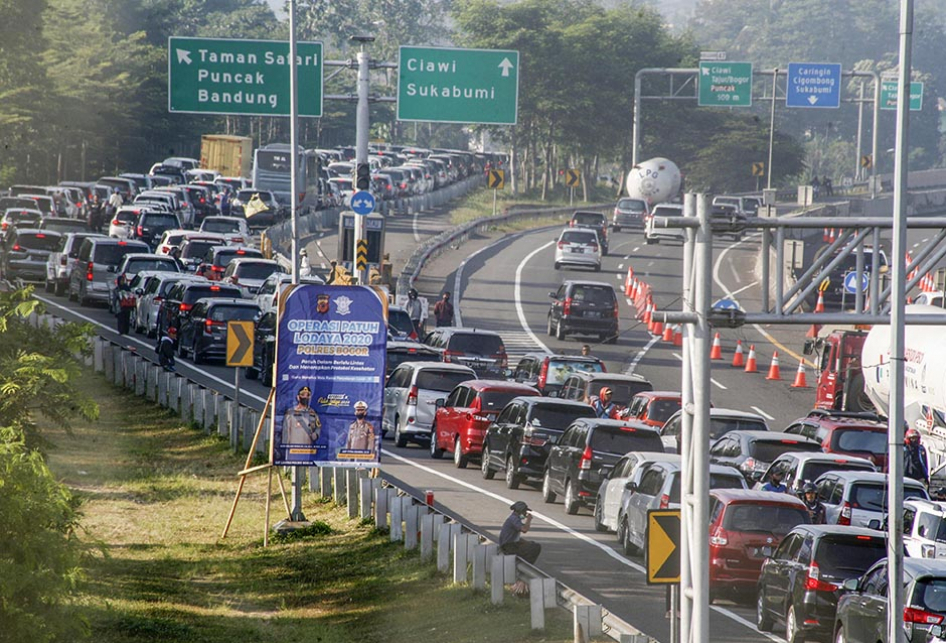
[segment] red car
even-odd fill
[[[805,504],[797,498],[789,494],[737,489],[716,489],[710,491],[710,503],[709,516],[710,586],[711,596],[728,591],[755,590],[764,560],[772,555],[784,536],[798,524],[808,524],[810,520]]]
[[[661,428],[672,415],[681,408],[682,396],[680,392],[674,391],[643,391],[635,394],[624,411],[620,415],[620,419],[636,419],[650,426]]]
[[[802,435],[821,442],[823,451],[827,453],[855,456],[868,459],[881,471],[887,471],[888,426],[875,414],[814,409],[806,416],[791,423],[783,432]]]
[[[457,386],[445,400],[437,400],[437,408],[433,422],[430,452],[432,458],[442,458],[445,451],[452,452],[454,461],[458,468],[465,468],[471,457],[480,457],[486,432],[490,423],[513,398],[521,396],[540,396],[539,391],[533,387],[518,383],[499,380],[470,380]]]

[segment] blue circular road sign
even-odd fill
[[[367,215],[373,212],[376,204],[375,199],[371,193],[367,191],[358,191],[353,194],[350,200],[350,205],[353,212],[359,215]]]

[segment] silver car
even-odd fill
[[[817,497],[824,504],[826,511],[826,523],[862,527],[871,527],[871,521],[877,521],[878,526],[884,520],[888,485],[887,474],[861,471],[835,471],[826,473],[815,481]],[[915,480],[905,478],[903,482],[903,499],[929,499],[927,491],[923,484]]]
[[[60,297],[65,294],[69,284],[69,279],[72,267],[76,260],[83,240],[90,237],[106,238],[103,234],[87,232],[70,232],[64,234],[56,251],[50,254],[47,263],[45,288],[46,292],[53,292]]]
[[[683,212],[682,205],[674,204],[660,204],[654,208],[652,212],[645,217],[645,242],[648,244],[658,243],[662,240],[675,240],[683,242],[685,239],[685,229],[681,228],[674,228],[655,225],[655,220],[657,217],[664,218],[677,218],[683,216]]]
[[[680,461],[680,455],[666,453],[633,451],[625,454],[608,474],[606,479],[601,485],[597,494],[594,513],[594,524],[597,531],[605,531],[616,532],[618,525],[618,514],[626,484],[630,482],[638,483],[640,473],[645,463],[657,461]]]
[[[198,277],[189,273],[178,273],[162,271],[142,271],[137,274],[131,286],[137,297],[136,307],[131,327],[137,332],[153,338],[156,334],[158,314],[162,303],[171,287],[175,284],[185,280],[192,281],[207,281],[202,277]]]
[[[592,267],[596,272],[601,270],[601,246],[596,230],[584,228],[566,228],[561,233],[556,243],[554,268],[558,270],[563,266],[568,265]]]
[[[76,262],[72,266],[69,285],[69,298],[84,306],[93,301],[108,303],[110,299],[110,284],[113,284],[117,276],[116,271],[127,253],[150,253],[150,249],[146,243],[140,241],[122,240],[104,237],[88,237],[82,242]]]
[[[427,442],[430,438],[437,400],[444,399],[459,383],[478,378],[473,369],[463,365],[426,362],[404,362],[393,371],[388,379],[384,394],[384,412],[382,424],[382,435],[393,430],[396,447],[406,447],[408,441]]]

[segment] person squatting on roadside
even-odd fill
[[[508,555],[515,555],[533,565],[541,552],[541,545],[533,541],[522,538],[522,534],[527,533],[531,527],[532,515],[528,506],[524,501],[517,501],[510,506],[511,512],[505,521],[501,529],[499,539],[499,548],[502,553]],[[528,588],[524,581],[520,580],[514,584],[512,591],[517,595],[522,596],[528,592]]]

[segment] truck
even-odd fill
[[[214,170],[224,176],[233,177],[251,177],[253,158],[253,138],[241,136],[208,134],[201,137],[200,168]]]
[[[676,164],[666,158],[656,157],[635,165],[630,171],[626,179],[625,186],[629,197],[645,201],[650,206],[670,201],[679,195],[681,183],[681,173]]]

